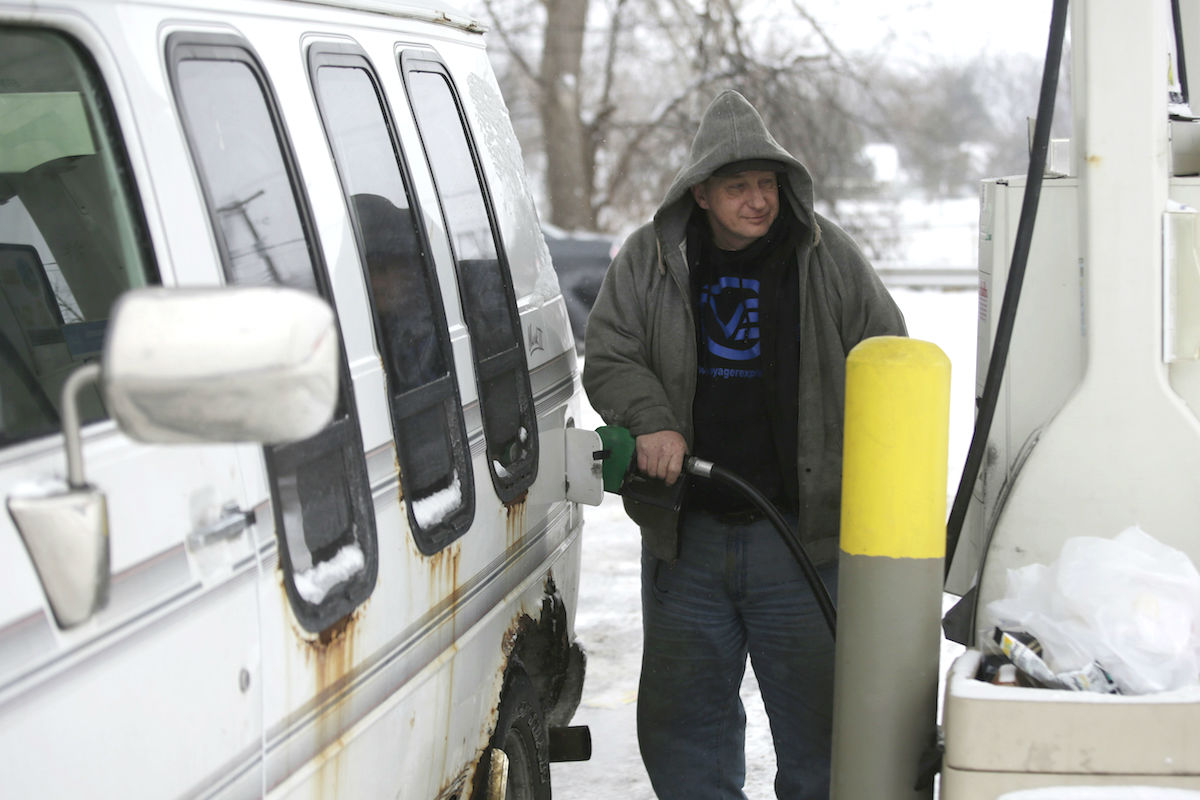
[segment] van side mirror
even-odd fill
[[[110,571],[106,497],[103,493],[91,486],[77,488],[62,486],[10,496],[7,502],[9,512],[31,558],[58,626],[64,629],[73,627],[85,621],[107,603]]]
[[[103,356],[102,391],[109,410],[121,429],[134,439],[150,443],[205,442],[256,442],[276,444],[308,438],[329,424],[338,396],[338,334],[332,311],[321,297],[298,290],[275,286],[198,289],[146,289],[125,293],[115,306]]]
[[[77,399],[80,390],[97,381],[112,418],[125,434],[147,443],[212,442],[257,442],[274,444],[311,437],[330,422],[337,402],[339,345],[334,313],[324,301],[311,293],[280,287],[233,287],[196,289],[147,288],[126,292],[113,307],[101,364],[88,364],[74,371],[63,386],[62,415],[67,461],[67,482],[27,486],[8,497],[7,507],[30,555],[59,628],[70,628],[87,620],[107,602],[110,572],[106,495],[85,480]]]

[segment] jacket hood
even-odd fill
[[[695,205],[689,188],[710,177],[720,167],[735,161],[766,159],[783,163],[787,177],[786,189],[792,210],[803,224],[813,231],[814,240],[820,236],[813,210],[813,187],[811,175],[801,162],[780,146],[769,132],[757,110],[738,91],[724,90],[716,97],[704,112],[691,146],[688,163],[678,172],[654,216],[654,225],[664,243],[671,244],[680,240],[688,217]]]

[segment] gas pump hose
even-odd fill
[[[836,638],[836,609],[831,596],[796,531],[792,529],[778,509],[760,492],[752,485],[736,474],[713,463],[693,456],[685,458],[684,469],[690,475],[713,480],[739,492],[756,506],[771,522],[799,564],[823,615],[832,637]]]

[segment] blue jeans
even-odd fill
[[[834,652],[833,639],[799,565],[768,519],[733,526],[701,512],[685,514],[681,528],[679,559],[665,563],[642,550],[642,596],[644,647],[637,711],[639,747],[654,790],[661,800],[744,799],[746,717],[739,693],[748,655],[752,660],[772,732],[778,768],[774,787],[779,800],[827,800],[829,794]],[[837,563],[818,568],[831,593],[836,591]]]

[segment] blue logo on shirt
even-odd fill
[[[712,355],[732,361],[745,361],[759,357],[761,350],[759,322],[759,297],[760,283],[757,279],[734,277],[724,277],[701,289],[700,303],[702,318],[701,323],[708,349]]]

